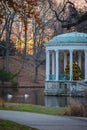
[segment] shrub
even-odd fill
[[[5,81],[9,81],[13,78],[13,74],[10,72],[5,71],[5,69],[0,69],[0,81],[4,82]]]
[[[84,94],[85,98],[87,98],[87,89],[85,89]]]
[[[70,115],[73,116],[84,116],[85,112],[85,109],[83,105],[79,103],[75,103],[75,104],[70,105]]]
[[[81,70],[77,63],[73,62],[73,67],[72,65],[73,69],[73,80],[81,80],[82,75],[81,74]],[[70,64],[67,64],[65,70],[65,75],[69,75],[70,73]]]
[[[12,81],[12,83],[18,85],[17,82],[16,80],[16,82],[12,80],[19,75],[20,71],[18,71],[18,72],[14,74],[10,72],[8,72],[4,69],[0,69],[0,80],[2,83],[10,81]]]
[[[6,108],[7,107],[5,101],[4,100],[0,98],[0,107]]]

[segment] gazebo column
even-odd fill
[[[85,81],[87,81],[87,50],[85,50]]]
[[[46,51],[46,81],[50,80],[49,79],[50,71],[50,51],[48,51],[50,50]]]
[[[59,50],[56,50],[56,81],[60,80],[59,79]]]
[[[64,52],[64,72],[67,64],[67,52]]]
[[[56,77],[54,76],[55,74],[55,54],[53,50],[52,53],[52,71],[53,79]]]
[[[81,53],[82,55],[81,50],[78,54],[78,64],[81,70]]]
[[[70,82],[72,80],[73,76],[73,50],[70,50]]]

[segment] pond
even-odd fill
[[[32,104],[45,106],[58,107],[62,107],[67,106],[73,103],[82,103],[87,104],[87,99],[83,97],[65,97],[61,96],[63,97],[55,96],[45,96],[44,93],[44,87],[22,87],[18,88],[8,88],[0,89],[0,97],[4,98],[4,100],[8,102],[19,103],[23,103]]]

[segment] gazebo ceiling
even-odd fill
[[[85,44],[86,46],[87,42],[87,34],[86,33],[74,32],[70,32],[72,33],[67,33],[59,35],[54,37],[49,41],[46,43],[46,46],[51,46],[64,45],[70,45],[77,44],[77,45],[81,44]]]

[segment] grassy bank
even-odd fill
[[[13,103],[3,103],[0,107],[0,109],[9,110],[20,111],[27,112],[31,112],[44,114],[55,115],[65,115],[65,113],[69,112],[69,108],[67,107],[60,108],[56,107],[46,107],[37,105],[25,104],[21,104],[15,103],[17,104]]]
[[[29,112],[44,114],[53,115],[59,116],[57,115],[62,116],[66,115],[69,116],[78,116],[87,117],[87,106],[83,104],[79,103],[75,103],[66,107],[49,107],[37,105],[28,104],[16,103],[6,103],[2,100],[0,100],[0,109],[3,110],[10,110],[14,111]]]
[[[37,130],[37,129],[29,127],[28,126],[22,125],[18,123],[16,123],[12,121],[4,120],[0,119],[0,130]]]

